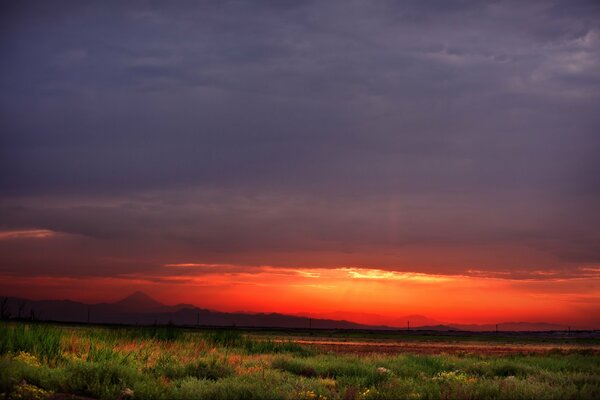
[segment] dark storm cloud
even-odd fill
[[[459,272],[482,260],[465,256],[469,250],[509,253],[514,246],[529,249],[532,258],[501,257],[506,269],[538,268],[548,261],[569,269],[600,261],[600,239],[594,227],[600,225],[600,163],[597,155],[600,150],[600,6],[592,1],[536,2],[232,2],[159,3],[17,2],[3,4],[0,26],[1,216],[3,229],[42,228],[74,235],[63,243],[54,265],[70,271],[86,259],[79,252],[72,263],[64,261],[69,249],[94,248],[87,254],[108,273],[171,262],[195,261],[228,262],[245,252],[260,251],[267,265],[269,252],[359,253],[376,264],[381,254],[390,255],[383,264],[436,271]],[[432,261],[409,267],[402,255],[413,247],[432,252],[445,248],[463,249],[445,268]],[[20,270],[18,245],[3,243],[6,270]],[[143,260],[136,264],[99,261],[101,255]]]

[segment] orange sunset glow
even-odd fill
[[[440,275],[393,271],[362,267],[294,268],[265,266],[251,267],[247,266],[191,263],[164,264],[164,270],[158,275],[124,274],[108,278],[43,277],[21,278],[17,276],[2,276],[2,292],[12,295],[24,294],[32,298],[68,298],[88,302],[97,302],[119,299],[120,294],[136,290],[144,291],[170,304],[186,303],[221,311],[272,312],[306,316],[342,319],[373,325],[404,326],[410,314],[425,315],[441,323],[449,321],[466,324],[484,324],[499,321],[544,321],[590,328],[600,323],[599,317],[591,316],[600,297],[595,289],[600,282],[597,269],[588,268],[587,277],[567,278],[556,277],[551,272],[537,272],[524,279],[507,279],[496,277],[481,277],[481,271],[473,271],[474,275]],[[414,326],[420,325],[417,317]]]

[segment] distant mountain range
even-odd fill
[[[383,324],[373,325],[354,322],[344,319],[336,319],[335,315],[343,315],[347,319],[363,320],[372,315],[344,313],[286,315],[277,313],[222,312],[199,308],[189,304],[165,305],[142,292],[136,292],[121,300],[113,303],[88,304],[66,300],[30,300],[11,297],[7,298],[7,309],[12,318],[31,318],[48,321],[113,324],[147,325],[172,323],[176,325],[195,326],[223,326],[291,328],[340,329],[394,330],[407,329],[407,321],[410,321],[411,329],[443,331],[457,330],[468,331],[496,331],[496,324],[480,325],[444,324],[420,315],[410,315],[396,319],[397,323],[392,326]],[[566,330],[566,326],[541,322],[536,323],[524,322],[504,322],[497,325],[499,331],[543,331]]]
[[[232,313],[215,311],[199,308],[189,304],[167,305],[161,303],[144,293],[136,292],[131,295],[114,303],[85,304],[68,300],[42,300],[38,301],[15,298],[7,298],[8,310],[12,317],[29,318],[32,314],[35,319],[49,321],[72,322],[84,322],[108,324],[119,324],[144,325],[172,323],[176,325],[194,326],[198,325],[207,326],[269,327],[280,328],[353,329],[393,329],[385,326],[370,326],[342,320],[317,319],[273,313],[246,313],[238,312]]]
[[[301,313],[295,314],[300,316],[307,317],[333,319],[341,319],[353,321],[358,323],[369,324],[364,321],[369,321],[373,324],[378,325],[387,325],[402,328],[407,328],[410,322],[410,327],[433,326],[442,324],[439,321],[420,315],[413,314],[393,319],[391,324],[389,318],[377,314],[356,312],[336,311],[337,312],[319,313]]]

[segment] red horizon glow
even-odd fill
[[[442,323],[482,324],[504,322],[545,322],[569,325],[578,328],[600,328],[600,320],[593,312],[600,297],[595,289],[600,281],[600,277],[593,275],[583,278],[549,278],[547,272],[536,277],[521,279],[459,275],[448,275],[401,272],[361,267],[299,268],[263,266],[253,267],[225,264],[171,263],[163,265],[160,274],[130,274],[111,277],[55,277],[47,276],[25,277],[10,275],[3,276],[0,288],[3,294],[38,299],[68,299],[92,303],[118,300],[137,290],[144,291],[165,304],[189,303],[199,307],[222,311],[269,312],[351,320],[358,323],[403,326],[401,318],[410,315],[422,315]]]

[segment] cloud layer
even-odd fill
[[[121,3],[41,2],[4,3],[0,16],[0,225],[0,270],[25,275],[101,276],[158,271],[166,264],[195,263],[321,267],[359,266],[418,273],[507,275],[518,280],[544,270],[561,277],[588,276],[600,263],[600,135],[600,6],[594,1],[487,2],[257,2]],[[53,232],[42,237],[11,232]]]

